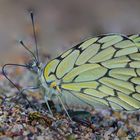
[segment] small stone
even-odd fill
[[[24,131],[23,132],[23,136],[26,136],[31,132],[28,130]]]
[[[115,129],[112,127],[110,128],[109,129],[109,130],[105,132],[104,137],[104,138],[108,138],[106,137],[110,138],[108,137],[113,133]]]
[[[4,100],[0,98],[0,103],[1,105],[3,101]]]
[[[11,132],[15,133],[13,132],[18,132],[22,130],[23,128],[24,127],[20,124],[16,124],[18,125],[14,125],[11,131]]]
[[[73,134],[71,134],[67,136],[66,139],[67,140],[76,140],[76,139]]]
[[[120,112],[115,112],[112,114],[116,117],[114,118],[117,118],[118,120],[121,119],[121,115]]]
[[[127,133],[121,128],[120,128],[117,133],[117,136],[121,138],[123,137],[127,137]]]
[[[14,140],[23,140],[25,138],[22,136],[18,136],[14,137]]]
[[[90,134],[88,132],[84,137],[85,139],[89,139],[90,138]]]
[[[117,124],[119,128],[123,126],[124,126],[124,122],[122,121],[118,121]]]
[[[0,140],[12,140],[12,138],[5,136],[0,136]]]
[[[37,135],[36,140],[45,140],[45,137],[43,136],[38,136]]]
[[[115,137],[114,140],[121,140],[117,137]]]

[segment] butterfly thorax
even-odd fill
[[[45,66],[41,72],[40,81],[42,85],[45,90],[45,96],[49,97],[47,98],[51,100],[54,96],[59,95],[60,95],[61,91],[61,89],[59,87],[59,83],[60,83],[55,77],[47,78],[47,76],[45,72],[46,66]]]

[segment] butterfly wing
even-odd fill
[[[93,38],[90,39],[81,43],[67,51],[55,59],[51,61],[45,66],[44,71],[44,76],[47,81],[58,81],[62,94],[68,93],[93,106],[101,105],[102,106],[110,107],[117,110],[134,110],[140,108],[140,77],[139,79],[140,71],[140,58],[139,47],[136,38],[134,40],[134,36],[130,36],[131,40],[126,36],[114,34],[109,35],[105,35]]]
[[[140,48],[140,34],[136,34],[132,35],[128,35],[129,39],[133,40],[134,41],[138,48]]]

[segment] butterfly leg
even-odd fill
[[[32,108],[34,108],[31,104],[27,97],[23,95],[25,94],[22,94],[26,91],[28,91],[35,90],[40,88],[40,86],[36,86],[38,87],[32,87],[22,88],[24,89],[20,90],[19,95],[20,95],[24,96],[28,103]],[[36,106],[35,109],[37,110]]]
[[[2,72],[6,79],[16,88],[17,88],[17,89],[19,92],[19,94],[15,96],[17,96],[22,95],[27,101],[31,107],[30,101],[26,98],[28,97],[24,96],[23,92],[27,90],[36,89],[40,88],[38,87],[40,86],[36,87],[32,87],[24,88],[22,89],[17,86],[10,78],[7,74],[6,71],[6,67],[10,66],[19,67],[27,68],[27,66],[22,64],[13,64],[9,63],[11,64],[5,64],[2,68]]]
[[[52,111],[51,110],[50,106],[48,102],[48,98],[45,94],[44,99],[46,104],[48,108],[49,112],[52,116],[54,116]]]
[[[70,121],[72,121],[72,120],[66,108],[65,107],[65,106],[60,96],[57,96],[59,100],[63,107],[63,108],[67,115]]]
[[[17,88],[18,91],[22,90],[9,78],[9,77],[6,72],[6,67],[9,66],[20,67],[27,68],[27,66],[26,65],[18,64],[13,64],[9,63],[11,64],[5,64],[2,68],[2,73],[9,82],[16,88]]]

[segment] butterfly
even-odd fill
[[[82,42],[63,53],[43,66],[39,59],[36,38],[35,34],[33,14],[31,12],[31,17],[33,25],[33,28],[36,46],[36,55],[27,48],[22,41],[20,42],[26,50],[30,52],[33,57],[32,61],[26,65],[16,64],[16,66],[22,66],[34,72],[38,75],[41,86],[45,89],[45,93],[44,98],[51,114],[53,114],[49,106],[48,101],[53,99],[53,97],[57,97],[62,105],[70,119],[70,117],[64,104],[64,102],[70,102],[74,104],[75,102],[79,103],[83,102],[91,106],[104,108],[108,107],[114,110],[124,110],[129,111],[138,110],[140,107],[140,51],[139,53],[140,45],[140,35],[132,35],[128,36],[117,34],[106,34],[91,38],[87,40]],[[8,78],[4,70],[7,64],[3,68],[3,74]]]

